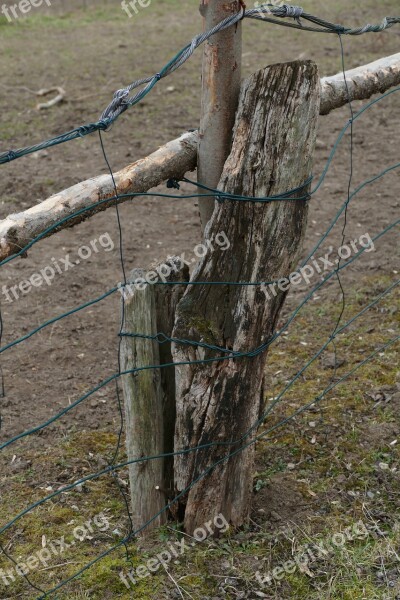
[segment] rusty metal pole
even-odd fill
[[[217,187],[226,160],[229,154],[232,140],[232,133],[239,96],[241,77],[241,57],[242,49],[241,30],[242,26],[241,22],[220,33],[216,34],[205,43],[202,73],[202,95],[198,158],[198,182],[213,188]],[[204,26],[207,31],[228,16],[238,12],[241,8],[240,0],[201,0],[200,12],[204,19]],[[200,218],[203,232],[212,214],[214,207],[214,198],[209,198],[199,199]],[[198,192],[204,194],[204,189]]]

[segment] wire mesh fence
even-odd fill
[[[246,203],[263,204],[299,201],[308,202],[321,196],[330,167],[345,140],[349,138],[351,149],[347,196],[343,198],[331,223],[293,274],[304,278],[304,269],[313,262],[316,270],[315,257],[334,228],[340,226],[340,219],[345,217],[340,234],[342,244],[334,261],[283,323],[265,343],[248,351],[237,351],[210,343],[176,339],[159,330],[152,340],[160,345],[166,342],[204,348],[209,357],[199,363],[249,360],[254,359],[280,340],[317,293],[332,281],[337,281],[341,294],[341,306],[331,332],[278,394],[268,403],[260,416],[240,439],[213,440],[202,445],[153,456],[141,456],[132,461],[121,460],[124,417],[121,389],[121,379],[129,375],[140,376],[141,372],[180,367],[179,363],[138,365],[127,371],[122,370],[120,356],[122,339],[126,337],[149,339],[148,333],[124,330],[125,293],[121,293],[122,318],[117,337],[118,370],[90,389],[71,399],[69,405],[51,415],[47,419],[4,441],[0,446],[0,450],[9,452],[24,444],[27,439],[39,435],[53,424],[70,416],[80,405],[84,405],[99,391],[114,386],[119,427],[116,447],[107,464],[100,469],[60,486],[31,503],[0,527],[1,549],[13,567],[17,567],[37,598],[51,597],[97,563],[119,549],[125,548],[128,568],[132,561],[128,544],[162,513],[172,510],[175,504],[219,465],[228,461],[248,447],[265,438],[270,439],[277,431],[320,402],[333,390],[354,377],[358,370],[396,346],[400,337],[396,332],[382,344],[369,350],[353,367],[337,375],[336,340],[367,313],[397,290],[400,280],[393,280],[345,322],[343,317],[346,306],[346,295],[341,279],[342,273],[357,261],[361,260],[387,236],[393,236],[400,223],[400,219],[382,225],[378,234],[358,239],[358,247],[346,246],[346,228],[350,214],[349,209],[360,192],[378,182],[384,183],[386,177],[400,168],[400,163],[390,165],[353,188],[353,176],[356,166],[353,159],[354,127],[368,111],[376,111],[388,97],[399,93],[400,87],[395,88],[369,103],[357,112],[353,107],[348,89],[349,120],[345,122],[328,159],[325,170],[318,181],[308,180],[298,188],[274,196],[252,197],[229,193],[200,184],[201,193],[197,190],[198,183],[185,177],[168,181],[168,185],[175,193],[146,193],[124,194],[118,193],[103,132],[120,115],[147,95],[161,78],[182,65],[214,31],[197,37],[156,75],[138,81],[115,94],[114,99],[97,123],[82,126],[42,143],[16,150],[8,150],[0,154],[0,163],[10,162],[30,153],[97,132],[103,157],[113,183],[115,194],[103,201],[113,205],[119,233],[121,283],[83,304],[62,312],[5,344],[1,342],[5,323],[1,322],[0,355],[39,335],[54,325],[90,308],[129,286],[119,208],[121,201],[138,201],[148,195],[166,200],[186,201],[195,198],[214,196],[218,203]],[[116,543],[104,543],[97,556],[47,589],[37,586],[28,569],[18,568],[19,562],[8,549],[15,531],[24,519],[66,494],[107,476],[116,488],[126,509],[126,533],[116,532]],[[221,448],[221,458],[194,478],[179,494],[170,496],[161,511],[139,527],[133,526],[126,489],[118,474],[130,464],[164,460],[173,456],[205,453],[216,446]],[[382,30],[400,22],[400,18],[387,18],[379,25],[352,29],[324,22],[296,7],[273,7],[273,18],[260,13],[260,8],[248,11],[246,16],[263,21],[282,24],[277,18],[287,19],[283,22],[289,26],[338,36],[345,74],[345,63],[342,36],[346,34],[360,35]],[[273,422],[275,408],[329,347],[334,347],[334,375],[312,399],[284,417]],[[281,277],[271,281],[189,281],[157,281],[155,285],[212,286],[227,286],[252,287],[267,291],[290,277],[284,272]],[[14,245],[0,263],[1,267],[22,256],[38,242],[60,229],[66,221],[73,221],[83,213],[89,213],[93,205],[56,222],[18,250]],[[242,12],[222,25],[230,28],[243,16]],[[6,592],[15,575],[2,572],[6,582]],[[181,183],[193,191],[186,194],[178,190]],[[132,97],[128,96],[136,87],[143,88]],[[317,27],[303,26],[303,19]],[[59,10],[64,11],[64,2],[59,2]],[[52,272],[57,270],[53,261]]]

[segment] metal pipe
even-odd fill
[[[212,36],[205,44],[203,58],[201,115],[199,137],[198,162],[198,182],[213,188],[217,188],[224,164],[229,154],[232,140],[232,134],[240,89],[241,78],[242,28],[240,23]],[[243,3],[239,0],[201,0],[200,12],[204,19],[204,26],[207,31],[225,18],[241,10]],[[199,199],[199,207],[201,223],[203,232],[212,214],[214,207],[214,198]]]

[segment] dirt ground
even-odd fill
[[[100,3],[83,10],[72,2],[67,13],[34,14],[12,25],[0,20],[0,152],[28,145],[98,118],[115,90],[138,77],[155,72],[202,27],[194,2],[163,1],[149,7],[133,19],[126,17],[118,4]],[[44,328],[0,356],[6,396],[1,401],[1,441],[41,424],[117,371],[120,298],[117,293]],[[72,229],[65,230],[35,245],[24,259],[18,259],[2,267],[0,302],[3,322],[2,347],[58,316],[99,297],[122,280],[119,230],[113,208]],[[108,158],[114,171],[138,159],[184,131],[198,126],[201,51],[176,74],[160,83],[143,102],[126,113],[103,137]],[[79,181],[108,171],[96,135],[27,156],[1,168],[0,197],[1,218],[22,210]],[[148,197],[135,199],[121,206],[122,252],[127,271],[184,252],[189,258],[200,239],[198,211],[195,201]],[[273,62],[306,58],[317,61],[322,75],[338,72],[341,65],[339,40],[251,23],[245,23],[244,75]],[[400,94],[393,94],[371,108],[354,126],[354,171],[352,189],[399,161],[398,144]],[[76,443],[94,431],[115,436],[120,425],[114,385],[107,385],[55,423],[13,447],[17,462],[33,450],[51,458],[51,447],[72,435]],[[346,242],[367,234],[372,238],[398,218],[400,202],[400,171],[393,171],[358,194],[348,207]],[[342,284],[352,300],[368,284],[367,298],[396,280],[399,268],[399,236],[397,227],[377,242],[375,252],[367,253],[342,273]],[[308,234],[303,256],[311,251],[346,199],[350,173],[349,136],[345,137],[318,193],[311,199]],[[326,2],[303,2],[305,9],[336,22],[374,22],[396,13],[396,2],[383,0],[378,4],[368,1],[362,3]],[[344,41],[347,69],[398,51],[400,27],[386,33]],[[341,297],[338,282],[334,279],[311,303],[318,305],[321,318],[316,328],[307,330],[300,343],[312,345],[325,340],[334,323]],[[320,177],[336,139],[349,117],[348,106],[321,119],[315,162],[315,182]],[[56,262],[61,265],[68,254],[75,266],[43,286],[8,303],[5,291]],[[66,90],[66,101],[45,112],[35,110],[38,99],[32,91],[61,84]],[[398,309],[388,309],[369,324],[371,330],[381,324],[392,338],[398,325]],[[281,319],[282,323],[312,287],[303,285],[291,291]],[[317,258],[340,245],[343,216],[316,254]],[[272,486],[261,503],[270,505],[273,513],[279,512],[279,493]],[[78,250],[98,239],[97,250],[87,259],[79,258]],[[35,481],[60,480],[52,469],[35,476]],[[399,422],[386,436],[391,442],[399,433]],[[374,432],[364,424],[364,435],[373,442]],[[300,502],[294,490],[291,507]],[[365,344],[366,356],[374,349]],[[298,354],[299,365],[307,355]],[[364,104],[354,102],[355,111]],[[275,370],[268,374],[274,382]]]
[[[142,41],[136,37],[131,44],[126,40],[110,53],[100,43],[103,35],[118,41],[118,28],[127,23],[95,21],[83,26],[85,35],[68,24],[45,28],[45,43],[37,34],[37,28],[23,27],[24,48],[30,47],[31,61],[26,52],[17,53],[22,35],[5,33],[2,44],[9,57],[1,79],[1,119],[7,135],[1,149],[15,148],[95,119],[119,82],[157,70],[169,54],[199,28],[199,23],[194,23],[189,10],[181,8],[176,29],[178,39],[164,41],[166,48],[153,47],[154,53],[138,63]],[[6,390],[3,412],[2,435],[5,439],[45,420],[85,391],[115,372],[118,340],[119,297],[113,296],[49,327],[3,355],[2,361]],[[4,324],[3,345],[22,336],[44,322],[102,295],[123,279],[119,258],[119,236],[114,209],[108,211],[75,228],[36,244],[26,260],[18,259],[3,267],[2,283],[9,288],[56,261],[70,254],[73,259],[79,249],[108,232],[115,247],[112,251],[101,250],[46,285],[9,302],[4,292],[1,297]],[[108,158],[115,171],[197,124],[199,83],[199,52],[181,73],[162,83],[154,93],[122,118],[104,138]],[[95,136],[31,155],[3,167],[0,189],[3,216],[19,211],[83,179],[107,171],[98,140]],[[128,271],[182,252],[192,256],[200,237],[198,211],[193,201],[138,198],[120,208],[123,233],[123,256]],[[370,110],[355,126],[353,188],[397,161],[397,126],[394,119],[400,98],[395,94]],[[350,205],[346,239],[354,239],[365,233],[373,236],[395,220],[399,205],[397,189],[400,174],[396,171],[360,193]],[[305,252],[309,252],[324,232],[346,197],[349,175],[349,141],[346,137],[331,167],[324,185],[311,202],[308,237]],[[244,52],[245,73],[270,62],[307,56],[321,62],[322,73],[335,72],[340,66],[338,41],[333,38],[323,39],[323,58],[315,46],[310,49],[273,47],[264,52],[265,34],[255,23],[248,23],[248,29],[258,33],[256,41],[247,36]],[[345,280],[354,281],[353,271],[392,273],[398,259],[397,231],[380,240],[378,252],[366,256],[342,275]],[[334,142],[349,116],[347,107],[322,118],[316,156],[315,175],[316,181],[325,165]],[[395,50],[399,31],[393,30],[374,39],[350,40],[352,49],[357,46],[357,54],[347,50],[347,66],[351,67],[373,56],[388,54]],[[36,98],[19,88],[28,84],[31,90],[63,84],[67,92],[67,102],[47,112],[35,112]],[[87,410],[86,405],[56,424],[58,429],[75,425],[99,427],[98,410]],[[101,392],[104,424],[111,425],[115,415],[112,388]],[[155,23],[143,15],[144,27],[152,45],[167,15]],[[318,252],[322,257],[330,246],[338,247],[343,219]],[[391,4],[386,2],[379,6],[378,16],[390,13]],[[106,93],[98,96],[99,65]],[[296,42],[317,43],[311,36],[296,37]],[[278,35],[292,38],[285,30],[274,31]],[[48,52],[57,41],[58,53]],[[324,64],[335,64],[337,69],[327,69]],[[337,287],[332,286],[332,297],[336,299]],[[90,73],[92,59],[95,76]],[[183,100],[179,92],[185,87]],[[297,289],[300,298],[304,289]]]

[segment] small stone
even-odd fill
[[[322,150],[327,149],[328,146],[327,146],[326,142],[322,141],[321,139],[317,139],[316,142],[315,146],[317,150]]]
[[[10,468],[11,471],[15,473],[21,472],[29,469],[32,463],[29,461],[18,460],[16,461],[11,463]]]
[[[386,394],[381,390],[376,390],[369,394],[369,395],[375,402],[379,402],[387,400],[386,399]]]
[[[381,462],[377,464],[381,470],[387,470],[389,469],[389,465],[386,463]]]
[[[48,151],[44,150],[40,150],[34,153],[33,153],[31,157],[34,159],[42,159],[47,157],[48,155]]]
[[[346,361],[336,356],[335,353],[325,353],[322,359],[322,364],[325,369],[331,369],[338,368],[344,365]]]
[[[282,520],[281,516],[275,511],[271,511],[270,515],[273,520],[278,521]]]

